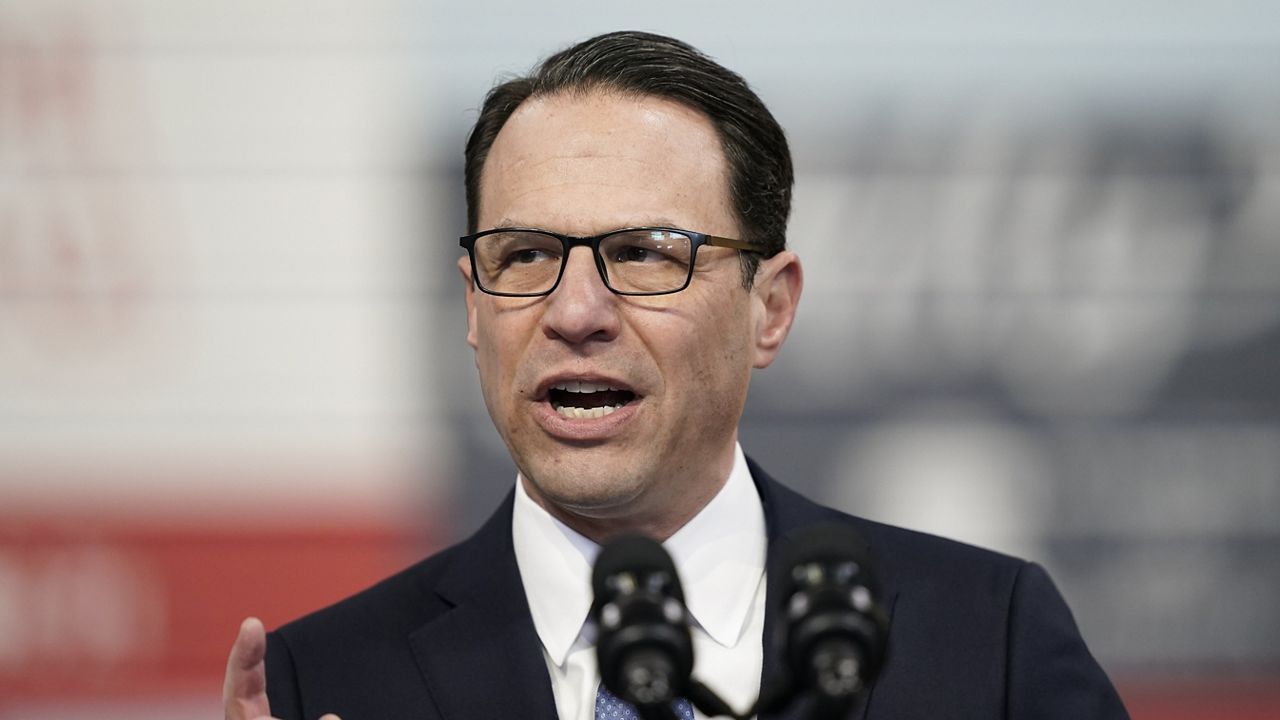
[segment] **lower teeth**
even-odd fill
[[[564,417],[574,419],[587,419],[603,417],[612,413],[622,406],[620,405],[614,405],[612,406],[604,406],[592,408],[585,408],[570,406],[560,406],[555,408],[557,413]]]

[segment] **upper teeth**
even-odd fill
[[[552,386],[553,389],[574,393],[585,393],[611,391],[619,391],[619,388],[600,382],[572,380],[559,382]]]

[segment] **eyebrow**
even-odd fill
[[[621,229],[641,227],[665,227],[677,229],[691,229],[664,217],[651,217],[614,226],[591,235],[610,232]],[[523,228],[547,230],[551,229],[535,223],[525,223],[505,216],[494,223],[493,228]]]

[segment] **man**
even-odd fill
[[[692,617],[698,677],[742,710],[781,666],[766,600],[766,559],[780,537],[833,518],[860,531],[882,571],[883,604],[891,616],[885,664],[858,712],[869,718],[930,717],[1124,718],[1123,706],[1081,640],[1065,605],[1042,570],[1020,560],[839,514],[789,492],[744,457],[736,438],[752,369],[769,366],[788,335],[803,285],[800,261],[784,247],[793,171],[785,138],[772,116],[741,78],[677,40],[640,33],[617,33],[590,39],[547,59],[532,76],[504,83],[490,92],[466,147],[466,185],[470,234],[462,239],[468,329],[486,405],[519,473],[513,493],[478,534],[348,600],[290,624],[265,639],[260,622],[246,620],[230,656],[224,695],[228,718],[316,717],[329,711],[345,718],[625,718],[615,699],[597,688],[588,578],[598,544],[622,532],[640,532],[663,541],[678,565]]]

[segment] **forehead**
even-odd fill
[[[655,224],[656,220],[714,234],[737,233],[729,199],[727,165],[718,135],[709,118],[698,110],[661,98],[604,92],[545,95],[525,101],[512,115],[494,141],[481,177],[479,222],[482,229],[501,225],[529,225],[578,234],[591,234],[628,225]]]

